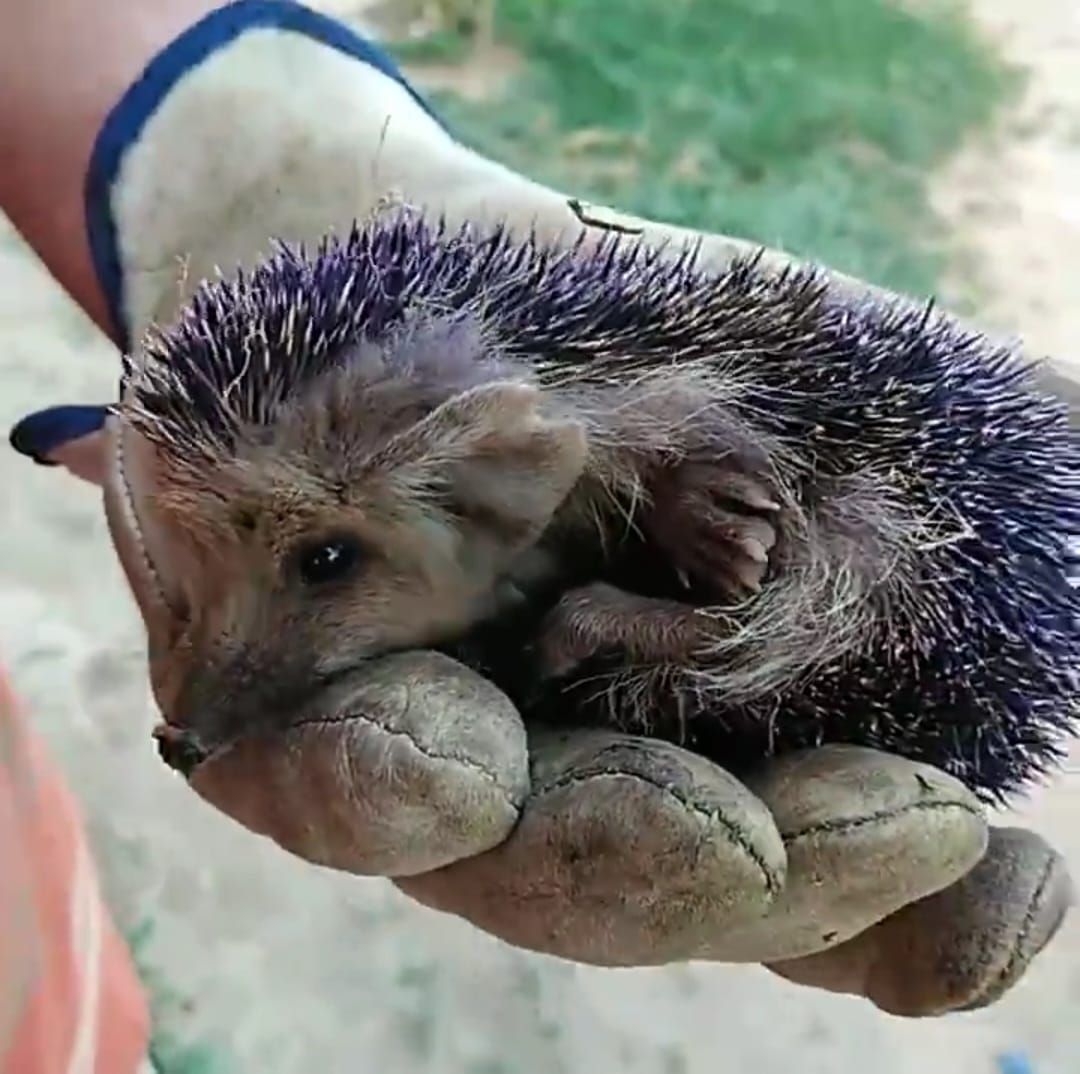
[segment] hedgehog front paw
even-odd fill
[[[769,555],[776,543],[781,504],[768,481],[752,474],[737,461],[725,461],[682,464],[659,481],[645,525],[649,537],[659,544],[685,583],[707,599],[714,595],[743,600],[760,589],[770,565]]]
[[[649,664],[679,662],[691,659],[695,649],[706,641],[716,625],[709,616],[690,606],[678,602],[643,597],[604,583],[595,583],[566,593],[544,619],[534,646],[538,673],[542,681],[563,678],[592,658],[608,654],[616,655],[630,663]]]

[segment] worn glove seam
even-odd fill
[[[160,608],[172,612],[161,578],[148,552],[143,531],[135,507],[134,495],[129,482],[126,469],[126,454],[123,436],[117,436],[115,462],[122,489],[121,501],[126,521],[130,528],[132,539],[143,568]]]
[[[787,844],[820,834],[834,834],[848,832],[896,818],[907,813],[956,809],[979,818],[983,815],[979,808],[967,802],[959,800],[945,801],[915,802],[899,807],[879,810],[861,817],[842,820],[829,820],[816,823],[789,833],[781,832],[782,839]]]
[[[530,797],[584,783],[598,776],[628,778],[656,789],[674,800],[700,820],[714,822],[729,836],[731,840],[760,871],[767,891],[771,894],[778,892],[781,885],[779,876],[768,865],[764,858],[754,847],[752,842],[740,828],[719,811],[707,811],[694,805],[671,787],[639,773],[625,771],[600,769],[588,773],[563,777],[534,790]]]
[[[1051,858],[1044,867],[1035,890],[1029,902],[1014,943],[1004,966],[978,993],[971,1005],[976,1007],[983,1005],[1006,985],[1014,973],[1017,963],[1022,957],[1026,943],[1037,915],[1037,911],[1058,863],[1055,858]]]
[[[351,713],[332,718],[326,717],[305,719],[289,724],[290,728],[305,727],[333,726],[354,721],[358,721],[391,737],[404,738],[421,754],[429,760],[454,763],[480,774],[496,788],[517,813],[521,811],[509,790],[498,778],[493,769],[475,761],[451,754],[438,753],[425,749],[416,737],[406,730],[392,730],[374,719],[357,713]]]

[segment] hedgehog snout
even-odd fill
[[[167,766],[188,778],[194,771],[209,755],[197,734],[166,723],[158,726],[153,733],[160,758]]]

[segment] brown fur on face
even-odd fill
[[[166,717],[210,749],[250,727],[278,723],[336,676],[376,653],[439,643],[497,610],[515,561],[534,545],[582,474],[587,443],[581,424],[541,413],[541,392],[526,383],[499,381],[467,389],[431,406],[403,384],[399,392],[360,392],[350,369],[323,377],[266,428],[252,429],[233,453],[193,461],[157,444],[157,509],[163,512],[183,574],[185,624],[157,693]],[[305,579],[304,559],[326,544],[350,548],[350,566],[339,576],[314,583]]]

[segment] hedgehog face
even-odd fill
[[[152,666],[156,695],[169,723],[187,730],[207,752],[255,726],[284,726],[338,676],[379,653],[434,644],[459,634],[500,607],[517,559],[536,542],[581,475],[587,451],[580,426],[541,415],[541,393],[524,383],[496,381],[451,394],[436,406],[409,387],[363,391],[351,362],[314,380],[264,425],[239,428],[227,451],[208,441],[198,451],[164,437],[135,408],[119,410],[115,435],[128,440],[127,458],[142,458],[137,490],[128,481],[129,513],[154,535],[154,569],[168,575],[172,625]]]

